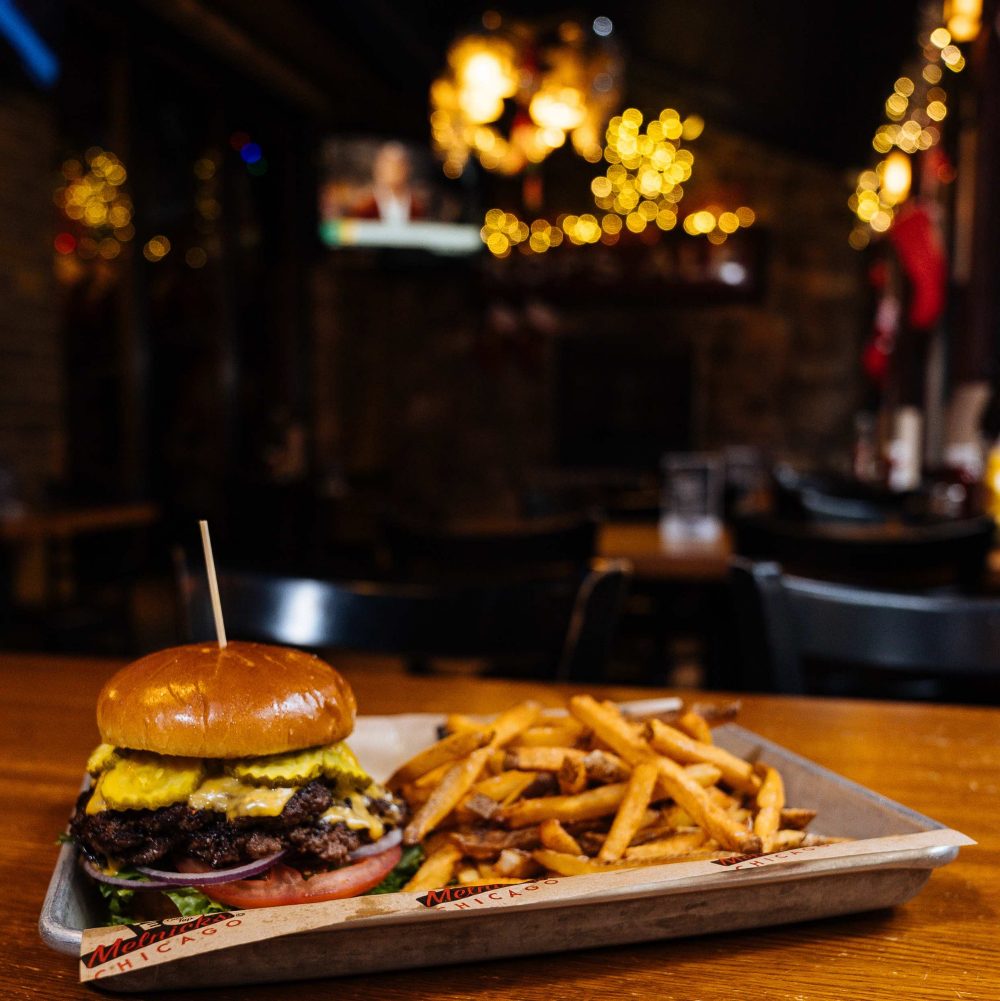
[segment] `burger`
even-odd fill
[[[345,741],[354,728],[356,705],[352,689],[338,672],[316,656],[295,649],[233,641],[226,646],[195,644],[155,652],[123,668],[105,684],[98,698],[97,720],[102,742],[89,757],[90,786],[80,797],[69,827],[87,873],[97,881],[115,921],[149,917],[321,901],[398,888],[406,874],[398,871],[405,806],[366,773]]]

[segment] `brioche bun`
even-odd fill
[[[210,758],[232,758],[271,755],[339,741],[353,731],[357,703],[350,687],[338,672],[316,656],[290,648],[234,641],[223,649],[213,642],[162,649],[125,666],[104,685],[97,702],[97,722],[103,741],[116,746],[170,755]]]

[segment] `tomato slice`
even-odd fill
[[[289,905],[345,898],[360,895],[378,885],[399,862],[403,849],[398,845],[381,853],[340,869],[305,877],[294,868],[278,863],[260,878],[240,880],[201,887],[202,892],[219,903],[238,909]],[[189,859],[179,861],[177,868],[183,872],[206,872],[209,868]]]

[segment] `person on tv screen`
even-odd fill
[[[404,223],[426,217],[426,208],[413,189],[411,182],[412,167],[409,153],[403,144],[396,142],[386,142],[379,148],[374,157],[372,167],[372,189],[370,194],[358,203],[350,214],[355,218],[380,220],[389,223]]]

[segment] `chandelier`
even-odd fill
[[[590,31],[575,21],[564,21],[553,28],[518,23],[502,24],[500,16],[490,11],[483,19],[486,31],[462,36],[449,48],[446,71],[432,84],[430,93],[432,138],[447,177],[458,178],[473,155],[485,169],[512,176],[541,161],[569,141],[576,153],[595,164],[602,159],[604,125],[617,105],[621,88],[621,61],[609,18],[597,17]]]

